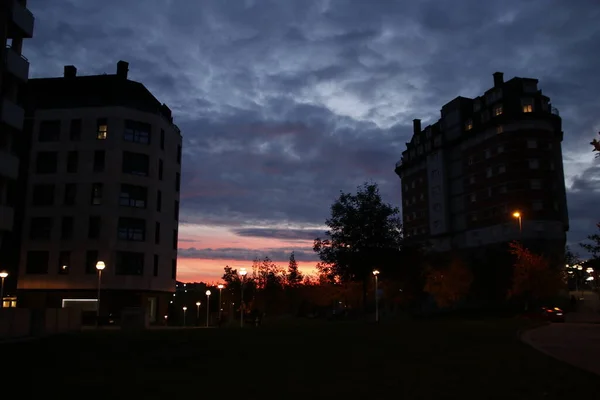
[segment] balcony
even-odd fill
[[[5,205],[0,205],[0,231],[12,231],[14,223],[14,209]]]
[[[9,179],[16,180],[18,176],[19,160],[17,156],[11,154],[4,150],[0,150],[0,177],[8,178]]]
[[[12,9],[12,18],[9,22],[8,31],[8,38],[33,38],[34,22],[34,16],[19,0],[7,0],[9,4],[9,8]]]
[[[14,76],[23,82],[28,82],[29,65],[29,61],[23,56],[15,51],[8,45],[5,50],[5,54],[6,70]]]
[[[2,101],[0,111],[0,123],[4,123],[22,132],[24,120],[24,109],[15,103],[5,98]]]

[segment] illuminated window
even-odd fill
[[[530,98],[524,98],[526,99],[521,99],[522,109],[524,113],[528,113],[533,112],[533,100]]]
[[[108,130],[107,123],[107,118],[97,119],[97,131],[96,138],[99,140],[103,140],[107,139],[107,134]]]
[[[493,110],[494,116],[498,116],[502,114],[503,112],[503,107],[500,105],[496,105]]]
[[[465,129],[466,131],[470,131],[473,127],[473,123],[472,119],[471,119],[467,120],[467,121],[465,125]]]

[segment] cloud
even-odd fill
[[[279,229],[257,228],[247,228],[243,229],[235,229],[234,232],[238,235],[252,237],[273,238],[287,240],[307,240],[311,241],[319,237],[323,237],[325,234],[325,230],[303,229]]]
[[[178,248],[178,256],[184,258],[243,260],[251,261],[255,259],[261,259],[268,257],[275,261],[279,262],[288,260],[293,251],[297,261],[306,262],[317,262],[318,258],[315,252],[309,247],[285,247],[258,249],[236,248],[218,248],[214,249],[210,248],[199,249],[193,247],[189,248]]]

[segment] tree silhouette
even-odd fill
[[[286,277],[286,284],[291,287],[295,287],[302,283],[303,279],[303,274],[299,271],[297,261],[296,263],[294,251],[290,255],[288,267]]]
[[[455,304],[466,296],[469,292],[473,279],[473,275],[467,266],[463,263],[461,259],[457,257],[453,257],[448,267],[440,269],[429,267],[426,273],[426,281],[424,291],[432,295],[436,303],[440,307],[449,307]]]
[[[590,253],[595,260],[600,259],[600,234],[592,234],[587,236],[587,240],[592,243],[581,243],[580,246]],[[600,231],[600,222],[596,226]]]
[[[596,157],[599,157],[600,155],[600,141],[598,141],[595,137],[590,144],[594,147],[593,152],[598,152],[598,154],[596,154]],[[597,133],[600,135],[600,132]]]
[[[366,304],[367,283],[372,279],[372,269],[377,268],[383,271],[393,265],[402,243],[401,222],[399,216],[399,209],[383,202],[377,185],[373,183],[366,183],[354,194],[341,192],[340,196],[331,207],[331,216],[325,221],[329,228],[325,239],[315,238],[313,250],[319,254],[321,262],[317,267],[322,275],[331,280],[338,280],[342,282],[363,282],[363,303]]]

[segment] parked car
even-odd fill
[[[557,307],[542,307],[542,313],[545,319],[551,322],[564,323],[565,321],[564,311],[561,308]]]

